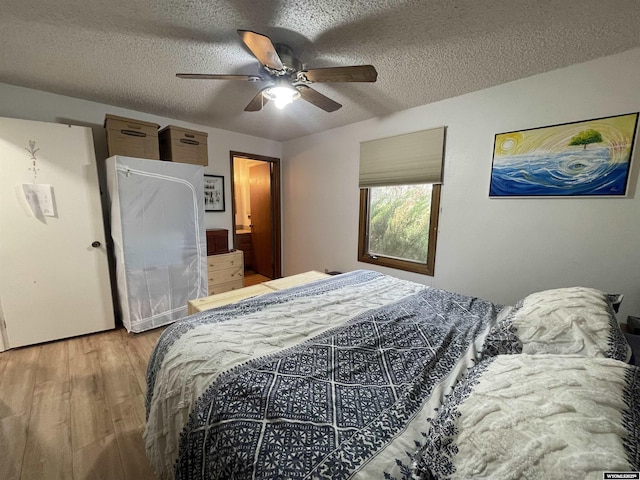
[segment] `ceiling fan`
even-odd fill
[[[310,87],[311,83],[330,82],[375,82],[377,78],[377,72],[373,65],[365,65],[308,69],[303,69],[302,63],[294,56],[291,48],[284,44],[273,44],[267,36],[249,30],[238,30],[241,39],[262,65],[258,75],[193,74],[183,73],[176,74],[178,78],[191,79],[240,80],[255,82],[268,82],[267,86],[260,90],[244,109],[246,111],[260,111],[269,100],[273,100],[277,108],[282,108],[296,99],[300,98],[328,112],[337,111],[342,105]]]

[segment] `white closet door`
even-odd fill
[[[11,348],[114,328],[114,317],[109,279],[108,265],[92,134],[90,128],[4,118],[0,118],[0,297],[9,347]],[[43,198],[36,209],[30,208],[22,184],[50,185],[52,189],[52,206]]]

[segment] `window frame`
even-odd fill
[[[369,188],[360,188],[360,195],[359,222],[358,245],[358,261],[381,266],[432,276],[434,276],[438,224],[440,205],[441,184],[432,184],[430,220],[429,225],[429,233],[427,251],[427,262],[423,263],[391,257],[378,255],[374,256],[368,253],[369,247]]]

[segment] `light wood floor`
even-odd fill
[[[245,287],[254,285],[269,281],[272,279],[265,276],[254,272],[251,270],[246,270],[244,273],[244,282],[243,284]]]
[[[146,387],[145,378],[148,359],[163,328],[139,334],[128,334],[124,328],[13,350],[0,353],[0,480],[156,480],[144,452],[142,437],[145,419],[144,398]],[[258,284],[271,279],[249,271],[245,277],[245,286]]]
[[[129,334],[122,328],[115,330],[0,353],[0,480],[46,480],[53,479],[70,480],[89,479],[139,480],[156,479],[145,456],[142,437],[145,416],[144,401],[146,368],[148,359],[162,328],[140,334]]]

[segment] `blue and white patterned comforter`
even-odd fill
[[[161,478],[192,479],[274,479],[409,478],[412,454],[423,444],[429,423],[444,394],[475,361],[489,328],[494,325],[502,307],[482,300],[432,288],[369,271],[357,271],[193,315],[169,327],[159,339],[148,368],[147,428],[144,434],[148,456]]]

